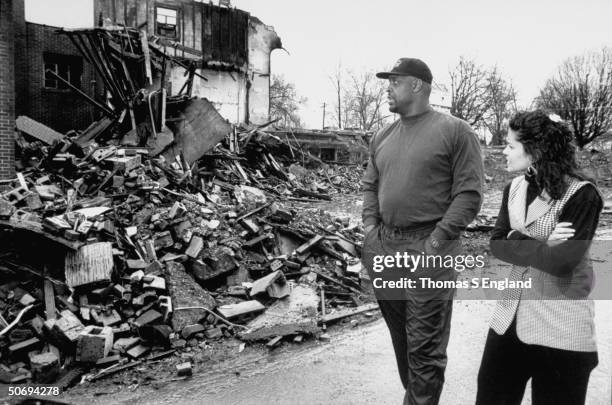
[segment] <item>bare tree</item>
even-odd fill
[[[484,125],[492,135],[491,144],[496,145],[502,144],[507,128],[509,118],[517,110],[516,103],[516,92],[511,82],[505,81],[497,67],[493,67],[488,73],[486,84],[486,109],[482,121]]]
[[[294,84],[286,81],[282,75],[273,75],[270,90],[270,115],[272,119],[280,118],[280,123],[285,127],[294,127],[298,128],[302,127],[302,123],[298,114],[299,106],[306,102],[307,98],[298,96]]]
[[[344,86],[342,76],[342,70],[340,62],[335,71],[329,78],[333,85],[336,93],[337,98],[335,106],[335,114],[331,114],[336,117],[338,129],[343,127],[342,104],[342,100],[344,91]]]
[[[385,98],[386,87],[384,82],[376,78],[374,72],[366,72],[359,74],[350,74],[350,80],[345,97],[350,114],[350,120],[359,128],[366,131],[380,128],[384,123],[383,109]]]
[[[451,114],[466,121],[472,126],[479,126],[482,122],[484,116],[487,109],[487,80],[488,72],[481,66],[477,64],[474,60],[461,57],[458,64],[449,72],[451,84]]]
[[[598,52],[591,52],[568,59],[559,68],[556,74],[547,81],[534,103],[539,108],[546,109],[557,114],[569,123],[573,131],[577,145],[581,148],[612,127],[612,48],[604,48]]]

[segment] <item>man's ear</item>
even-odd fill
[[[423,89],[423,82],[422,80],[417,78],[413,78],[412,88],[414,93],[420,93]]]

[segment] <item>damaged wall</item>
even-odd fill
[[[17,65],[22,67],[16,70],[17,90],[16,115],[26,115],[60,132],[66,132],[72,129],[84,129],[98,116],[92,107],[70,89],[49,76],[45,77],[45,68],[55,69],[63,77],[69,77],[71,83],[92,97],[96,92],[96,81],[92,66],[83,60],[75,47],[67,37],[56,33],[59,28],[26,22],[22,19],[15,24],[21,25],[26,38],[18,38],[25,45],[16,49],[15,56]]]
[[[45,78],[44,69],[51,67],[63,77],[69,77],[72,83],[90,95],[95,94],[93,68],[84,62],[72,44],[66,37],[55,33],[60,28],[26,22],[24,0],[6,0],[2,2],[1,40],[0,49],[2,84],[0,89],[1,113],[13,118],[0,118],[0,130],[7,128],[10,135],[10,145],[0,146],[1,159],[4,163],[4,155],[8,156],[13,154],[13,143],[12,132],[14,128],[14,119],[21,115],[25,115],[58,131],[65,132],[71,129],[84,129],[94,118],[94,110],[65,86],[59,85],[57,81]],[[12,171],[14,158],[10,156],[7,170]]]
[[[234,123],[245,122],[247,117],[246,111],[247,99],[247,79],[244,74],[235,72],[224,72],[205,69],[198,69],[197,72],[206,77],[208,81],[195,77],[192,92],[193,96],[208,98],[223,117]],[[183,68],[172,68],[171,78],[170,78],[173,94],[181,88],[186,79]]]
[[[252,16],[249,25],[249,68],[251,81],[251,85],[249,89],[249,112],[252,123],[263,123],[269,121],[269,95],[271,71],[271,51],[282,48],[281,40],[272,27],[263,24],[260,20]]]
[[[245,11],[187,0],[138,1],[134,0],[94,0],[94,10],[96,21],[107,24],[124,24],[134,27],[146,25],[147,34],[159,37],[166,53],[185,60],[197,62],[197,72],[206,77],[208,81],[195,77],[192,95],[209,99],[224,117],[234,123],[244,122],[263,123],[269,120],[270,57],[272,50],[282,47],[280,39],[273,29]],[[180,90],[186,79],[183,67],[173,66],[171,74],[171,89],[175,93]],[[179,43],[184,49],[172,48],[172,43]]]
[[[123,24],[132,27],[139,27],[145,24],[148,36],[155,35],[169,41],[176,42],[202,53],[201,59],[203,63],[221,63],[227,67],[238,69],[243,68],[247,60],[247,32],[249,16],[247,12],[189,0],[94,0],[94,16],[99,23]],[[192,56],[180,50],[175,51],[169,48],[167,53],[183,57]]]

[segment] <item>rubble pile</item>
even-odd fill
[[[294,166],[286,170],[258,140],[264,126],[238,131],[231,127],[205,99],[192,99],[189,94],[168,98],[164,90],[165,63],[173,61],[137,31],[124,28],[69,31],[70,38],[85,36],[95,51],[83,50],[91,62],[103,67],[104,82],[113,89],[105,103],[99,103],[104,116],[85,130],[60,134],[25,116],[17,119],[17,179],[7,184],[0,200],[0,241],[4,248],[0,258],[0,379],[3,383],[36,382],[69,386],[84,377],[90,382],[208,341],[235,336],[247,341],[266,340],[271,348],[288,336],[299,342],[306,335],[320,334],[326,323],[376,307],[366,303],[360,282],[359,243],[363,236],[359,228],[314,211],[297,212],[290,207],[291,200],[330,199],[329,192],[338,185],[354,183],[355,175],[347,168],[320,168],[314,178]],[[191,363],[177,365],[178,376],[191,375]],[[195,69],[187,66],[188,75],[195,76]]]
[[[252,127],[241,125],[238,129],[236,144],[240,147],[233,149],[241,152],[248,160],[251,167],[270,164],[275,168],[281,168],[280,172],[272,173],[294,186],[294,193],[298,189],[296,194],[304,194],[304,191],[316,193],[309,196],[316,198],[330,200],[327,194],[342,193],[361,193],[361,180],[363,176],[365,167],[361,165],[347,165],[326,163],[311,154],[298,144],[298,146],[280,138],[271,131],[266,131],[264,128],[276,122],[276,120],[257,127]],[[291,195],[291,189],[287,190],[281,187],[279,192]],[[278,145],[284,146],[279,149]],[[273,139],[274,143],[268,141]]]
[[[365,170],[360,166],[322,165],[322,167],[315,169],[306,169],[294,163],[288,169],[300,182],[313,191],[317,191],[331,193],[351,193],[355,194],[361,192],[361,180]]]
[[[363,167],[356,165],[347,166],[335,164],[328,164],[300,149],[296,149],[293,155],[282,154],[278,148],[271,148],[265,141],[268,137],[277,138],[272,134],[260,128],[247,128],[243,126],[238,131],[233,150],[245,157],[247,164],[246,168],[241,167],[241,162],[234,161],[233,173],[237,179],[261,186],[265,184],[270,186],[267,190],[273,193],[290,197],[298,197],[331,200],[331,194],[342,193],[359,193],[361,189],[361,180],[364,171]],[[263,126],[271,125],[273,121]]]
[[[30,379],[41,382],[55,381],[62,366],[82,363],[103,368],[112,364],[133,364],[155,348],[160,350],[179,349],[203,339],[215,339],[240,333],[247,341],[319,333],[320,308],[362,306],[358,243],[361,231],[318,212],[297,213],[289,208],[286,202],[256,187],[219,181],[225,171],[199,179],[204,187],[191,193],[194,183],[176,184],[186,173],[178,172],[137,149],[106,147],[95,149],[99,152],[81,160],[71,155],[71,170],[52,161],[47,171],[33,166],[19,173],[20,185],[2,195],[0,224],[6,248],[0,260],[0,302],[3,326],[2,341],[3,381],[13,383]],[[303,301],[293,293],[310,297],[308,312],[298,303],[298,320],[279,329],[277,324],[259,325],[255,335],[249,326],[237,329],[235,322],[263,312],[277,301]],[[45,373],[38,370],[40,360],[44,363]],[[292,289],[290,283],[301,287]]]

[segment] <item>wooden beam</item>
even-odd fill
[[[355,308],[350,308],[343,310],[327,315],[321,317],[320,322],[323,323],[327,323],[336,321],[340,319],[361,313],[378,309],[378,304],[374,303],[366,304]]]
[[[55,297],[53,285],[51,281],[44,279],[44,289],[45,311],[47,320],[56,319],[56,314]],[[45,266],[45,273],[47,272]]]

